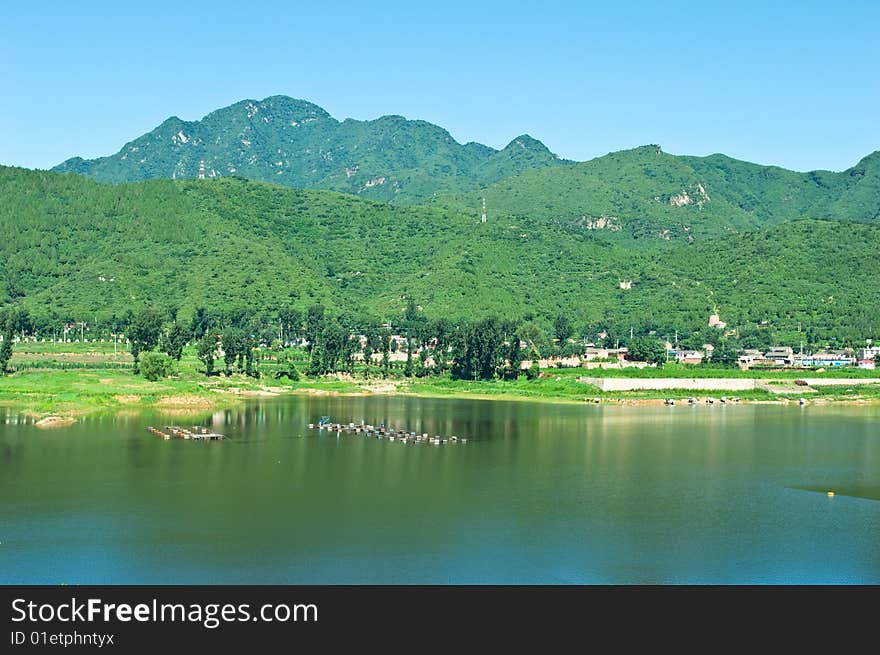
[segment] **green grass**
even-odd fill
[[[447,377],[417,379],[402,389],[403,393],[412,393],[420,395],[469,397],[491,397],[582,402],[602,394],[592,385],[580,383],[572,379],[557,380],[544,378],[531,381],[523,377],[515,381],[476,381],[452,380]]]

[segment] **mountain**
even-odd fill
[[[391,319],[399,317],[409,297],[415,298],[429,316],[478,317],[493,314],[531,319],[548,326],[560,312],[572,318],[576,326],[618,333],[653,330],[662,335],[705,327],[710,313],[717,310],[724,321],[742,331],[771,330],[796,342],[798,321],[818,339],[880,337],[880,288],[877,283],[880,224],[804,219],[752,231],[698,239],[693,243],[659,240],[653,249],[636,248],[606,238],[576,222],[550,221],[541,215],[494,215],[482,225],[477,214],[447,206],[404,206],[373,202],[329,191],[292,189],[237,178],[104,184],[78,176],[0,167],[0,306],[12,300],[23,302],[38,321],[95,320],[102,323],[146,304],[177,310],[186,318],[199,306],[217,309],[252,307],[267,312],[290,303],[301,308],[320,301],[333,311]],[[679,187],[695,169],[681,163]],[[850,180],[850,196],[859,197],[862,182]],[[869,161],[861,181],[873,175]]]
[[[485,197],[490,216],[529,217],[594,232],[614,240],[652,244],[665,240],[688,242],[708,237],[763,228],[798,219],[809,218],[880,223],[880,152],[873,153],[851,168],[839,173],[820,171],[801,173],[740,161],[719,154],[706,157],[676,156],[663,152],[659,146],[653,145],[613,153],[582,163],[531,170],[491,183],[486,189],[440,198],[438,204],[476,211]]]
[[[377,200],[407,203],[425,201],[436,193],[465,191],[526,170],[562,163],[542,143],[526,135],[516,138],[500,152],[478,143],[458,144],[446,130],[427,122],[389,115],[371,121],[337,120],[315,104],[283,96],[272,96],[261,101],[245,100],[206,115],[201,121],[187,122],[172,116],[152,131],[126,144],[117,154],[88,161],[75,156],[51,170],[77,173],[100,181],[121,182],[160,178],[197,178],[202,161],[206,177],[238,176],[298,188],[317,188],[335,190]]]
[[[719,154],[703,157],[671,155],[654,145],[616,152],[581,163],[562,161],[531,135],[520,135],[499,151],[477,143],[459,144],[440,126],[389,115],[371,121],[337,120],[313,103],[276,95],[261,101],[245,100],[209,114],[199,121],[187,122],[173,116],[151,132],[125,145],[117,154],[93,160],[69,159],[52,170],[77,173],[100,181],[123,182],[158,178],[181,179],[198,177],[201,161],[207,177],[242,177],[297,188],[328,189],[375,200],[405,204],[429,203],[478,216],[485,197],[490,215],[534,218],[593,232],[613,241],[654,245],[659,241],[693,242],[698,239],[752,230],[803,218],[871,222],[880,221],[880,152],[874,152],[845,172],[815,171],[803,173],[741,161]]]

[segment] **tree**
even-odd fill
[[[371,360],[373,352],[378,350],[381,346],[378,334],[373,326],[368,326],[365,330],[365,341],[363,349],[365,378],[369,378]]]
[[[570,337],[573,332],[573,325],[567,316],[559,314],[554,322],[554,335],[561,345]]]
[[[647,337],[635,337],[630,342],[628,349],[628,358],[637,361],[644,361],[655,364],[661,364],[665,362],[666,358],[666,349],[664,344],[658,339]]]
[[[244,342],[245,336],[243,331],[239,328],[229,328],[223,332],[221,339],[224,353],[225,375],[231,375],[233,366],[236,362],[244,354]],[[241,370],[241,363],[239,360],[239,370]]]
[[[308,308],[305,321],[305,337],[307,341],[307,350],[311,353],[318,339],[325,327],[325,314],[323,305],[319,304],[314,304]]]
[[[134,373],[139,374],[139,361],[141,353],[152,350],[158,343],[162,331],[163,315],[154,308],[145,308],[133,316],[129,330],[130,349],[134,360]]]
[[[502,329],[504,333],[503,354],[506,361],[506,365],[504,376],[507,379],[516,379],[520,376],[521,364],[523,358],[520,346],[520,337],[517,322],[508,320],[503,322]]]
[[[416,321],[420,318],[419,314],[419,310],[417,305],[414,299],[410,297],[407,302],[407,306],[404,315],[404,321],[409,324],[410,324]]]
[[[726,366],[732,366],[738,364],[738,352],[727,338],[722,339],[720,344],[712,353],[712,362]]]
[[[192,339],[201,339],[206,333],[209,327],[209,319],[207,311],[204,307],[197,307],[190,324],[190,331]]]
[[[6,375],[9,371],[8,364],[11,359],[13,350],[13,341],[19,324],[18,315],[14,310],[9,309],[0,315],[0,334],[2,334],[2,343],[0,343],[0,375]]]
[[[413,363],[412,359],[414,339],[408,336],[407,335],[406,340],[407,357],[404,372],[405,377],[412,377],[413,373]]]
[[[453,379],[480,380],[490,380],[503,373],[505,361],[504,351],[505,332],[503,322],[493,316],[476,323],[461,323],[454,332],[453,343],[453,358],[452,375]]]
[[[383,378],[388,378],[390,371],[390,355],[392,343],[392,339],[391,336],[386,334],[382,338],[381,346],[382,348],[382,368]]]
[[[533,360],[531,365],[526,371],[526,376],[528,380],[537,380],[540,376],[540,368],[539,364],[537,360]]]
[[[279,369],[275,375],[276,378],[287,377],[292,381],[298,381],[300,378],[299,372],[295,366],[293,355],[288,351],[284,351],[279,357]]]
[[[149,351],[142,354],[140,361],[140,369],[144,378],[153,381],[166,377],[172,374],[173,370],[172,359],[168,356],[159,352]]]
[[[205,333],[198,344],[198,358],[205,364],[207,377],[214,375],[214,363],[217,346],[217,335],[212,333]]]
[[[321,375],[338,371],[341,363],[347,365],[350,353],[353,352],[353,345],[350,338],[350,332],[337,322],[333,321],[328,324],[317,338],[311,353],[308,371],[309,376]]]
[[[281,309],[279,316],[282,327],[282,345],[289,343],[293,343],[299,335],[302,322],[302,315],[300,311],[292,307],[288,306]]]
[[[179,323],[175,321],[165,335],[163,346],[163,350],[172,358],[179,362],[182,358],[183,350],[187,340],[185,331]]]
[[[430,333],[435,337],[434,358],[434,368],[437,373],[441,374],[446,370],[447,364],[447,357],[452,329],[451,323],[448,319],[442,318],[433,322],[430,327]]]
[[[255,359],[255,342],[253,334],[246,334],[242,340],[240,358],[243,357],[245,364],[245,372],[248,377],[252,377],[257,379],[261,376]]]

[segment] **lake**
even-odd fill
[[[294,396],[252,400],[228,411],[179,417],[147,412],[88,418],[66,428],[42,430],[12,410],[0,408],[0,583],[154,584],[677,583],[880,583],[880,407],[703,406],[646,407],[554,405],[541,403],[393,397]],[[381,423],[428,433],[469,437],[468,444],[410,444],[307,429],[323,414],[341,422]],[[146,431],[147,425],[208,425],[227,436],[223,442],[162,441]]]

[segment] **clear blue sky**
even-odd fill
[[[0,164],[47,168],[73,155],[92,157],[110,154],[173,114],[190,121],[241,99],[283,94],[314,101],[337,118],[371,119],[387,113],[437,122],[461,142],[475,140],[499,148],[521,133],[530,133],[563,157],[581,160],[646,143],[659,143],[668,153],[685,154],[725,153],[743,159],[801,170],[847,168],[880,145],[880,4],[877,0],[760,2],[667,1],[649,2],[429,2],[280,2],[197,0],[189,2],[4,2],[0,6]]]

